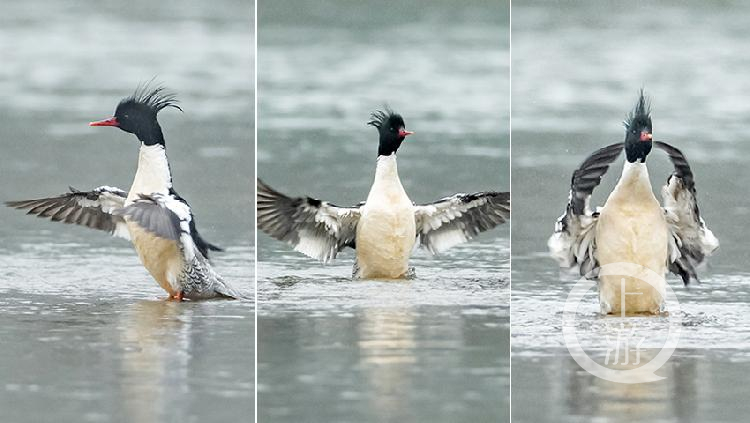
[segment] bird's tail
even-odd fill
[[[251,300],[250,298],[241,292],[225,281],[221,278],[217,278],[214,284],[214,290],[217,296],[231,299],[244,300]]]

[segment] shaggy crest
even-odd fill
[[[642,88],[639,93],[639,98],[637,103],[631,112],[627,116],[623,124],[626,128],[630,128],[635,123],[644,126],[650,121],[651,106],[650,101],[645,95]]]
[[[119,105],[120,106],[127,104],[134,104],[143,105],[151,109],[154,113],[158,113],[165,108],[172,107],[178,110],[182,111],[175,94],[169,91],[164,87],[160,85],[153,87],[151,85],[152,81],[139,85],[134,94],[122,100]]]
[[[393,111],[386,105],[384,108],[385,111],[379,110],[374,111],[376,112],[371,113],[370,120],[367,125],[373,126],[379,129],[383,126],[384,123],[390,120],[399,120],[403,123],[403,120],[401,116]]]

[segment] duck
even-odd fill
[[[353,279],[380,279],[384,280],[413,279],[416,271],[409,264],[410,256],[417,245],[433,254],[437,254],[506,222],[510,216],[510,193],[494,191],[455,194],[428,204],[417,205],[410,200],[399,178],[396,154],[405,139],[414,133],[407,130],[403,117],[389,108],[372,112],[368,125],[377,129],[379,140],[374,180],[365,201],[350,207],[342,207],[310,197],[290,197],[272,188],[260,179],[257,180],[257,226],[265,233],[292,246],[294,250],[327,264],[346,248],[353,248],[356,253],[352,274]]]
[[[54,197],[6,202],[7,206],[27,211],[27,214],[59,222],[78,225],[107,232],[113,236],[130,240],[142,263],[156,282],[169,294],[168,299],[180,301],[184,299],[197,300],[217,297],[240,298],[240,293],[218,275],[209,261],[209,251],[223,251],[219,247],[204,240],[198,231],[194,214],[187,201],[175,191],[166,151],[165,139],[157,117],[161,111],[170,108],[182,111],[174,94],[159,86],[153,87],[148,83],[139,86],[134,93],[119,102],[112,117],[90,123],[90,127],[113,127],[134,135],[140,144],[137,168],[129,191],[106,185],[85,192],[71,187],[69,192]]]
[[[679,149],[664,142],[653,140],[651,109],[651,101],[641,89],[636,103],[624,122],[625,141],[601,148],[587,157],[573,173],[566,210],[556,222],[554,232],[547,242],[550,253],[562,268],[578,270],[580,275],[597,281],[601,314],[658,314],[664,311],[667,273],[672,273],[680,277],[686,287],[693,281],[699,282],[696,269],[719,247],[719,242],[702,218],[697,200],[694,174],[685,155]],[[674,168],[661,191],[661,204],[657,199],[653,191],[646,160],[654,148],[665,152]],[[624,149],[625,157],[621,176],[602,207],[592,210],[590,205],[592,192]],[[599,274],[599,268],[616,263],[631,263],[639,266],[637,274],[624,276]],[[660,277],[652,285],[645,281],[647,272],[653,272]]]

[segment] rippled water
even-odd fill
[[[416,132],[399,149],[399,172],[404,185],[414,202],[427,202],[459,191],[508,190],[507,5],[481,3],[413,2],[384,5],[331,1],[321,3],[259,2],[259,95],[258,174],[270,185],[288,194],[305,194],[347,205],[364,200],[372,182],[377,142],[376,130],[365,125],[370,112],[386,103],[403,115],[408,129]],[[419,251],[412,260],[417,272],[417,280],[391,282],[351,281],[352,251],[343,252],[332,265],[324,266],[259,233],[258,240],[258,397],[260,421],[506,421],[509,417],[508,391],[509,377],[509,229],[507,225],[435,258]]]
[[[749,63],[744,51],[749,28],[747,4],[738,3],[673,2],[625,4],[588,1],[571,3],[525,2],[513,7],[513,183],[514,195],[512,329],[513,345],[513,421],[699,421],[745,421],[747,389],[742,377],[750,368],[750,332],[745,245],[747,209],[742,181],[750,177],[744,162],[750,151],[745,139],[748,129],[743,88],[749,83],[744,71]],[[625,385],[603,381],[584,372],[568,353],[561,335],[563,304],[576,278],[559,274],[555,263],[547,257],[546,242],[556,218],[564,209],[571,172],[591,151],[622,139],[621,121],[631,107],[641,86],[653,97],[654,136],[684,150],[695,172],[701,213],[722,244],[709,266],[700,272],[702,283],[686,289],[676,278],[668,279],[680,303],[683,321],[677,352],[657,374],[668,378],[652,384]],[[598,317],[595,296],[586,301],[576,322],[577,333],[601,363],[605,349],[605,335],[615,336],[622,319]],[[628,325],[636,326],[638,336],[654,341],[663,340],[669,322],[665,317],[624,319]],[[668,161],[657,153],[648,157],[653,185],[660,186],[670,172]],[[613,167],[595,198],[599,202],[614,184],[622,167]],[[547,398],[544,407],[535,406],[539,397]]]
[[[0,53],[3,58],[0,82],[1,201],[61,194],[70,185],[83,190],[106,184],[128,189],[136,166],[138,144],[133,136],[108,128],[89,128],[86,123],[110,116],[120,98],[130,94],[138,83],[155,77],[177,93],[185,113],[166,111],[161,114],[176,190],[192,204],[202,235],[228,250],[213,256],[217,272],[249,295],[253,292],[252,209],[253,140],[252,5],[245,1],[195,2],[129,2],[126,7],[85,0],[74,4],[42,1],[32,3],[5,3],[0,6]],[[165,295],[140,264],[128,243],[91,230],[46,222],[3,207],[0,211],[0,270],[0,407],[3,421],[201,421],[236,421],[237,416],[252,416],[254,396],[253,302],[215,301],[179,304],[161,301]]]

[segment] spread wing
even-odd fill
[[[28,211],[27,214],[65,223],[75,224],[105,231],[122,238],[129,239],[129,233],[122,217],[114,215],[113,211],[122,207],[128,194],[120,189],[107,186],[102,186],[87,192],[79,191],[71,187],[69,192],[56,197],[31,200],[13,201],[5,202],[7,206]]]
[[[415,215],[417,234],[421,245],[433,254],[444,251],[453,246],[467,241],[480,233],[493,228],[507,221],[510,216],[510,192],[478,192],[471,194],[460,193],[442,199],[430,204],[415,206]]]
[[[200,251],[203,257],[207,258],[207,251],[201,249],[194,240],[191,228],[193,221],[192,213],[188,204],[180,198],[169,194],[153,193],[148,195],[140,193],[138,198],[126,207],[114,211],[113,213],[124,218],[128,221],[137,225],[144,230],[160,238],[176,242],[180,245],[186,260],[191,261],[195,256],[196,252]]]
[[[356,228],[360,215],[359,207],[338,207],[327,202],[307,197],[291,198],[273,189],[258,178],[257,185],[257,213],[258,227],[272,237],[292,245],[294,249],[310,257],[315,258],[325,263],[335,258],[338,252],[347,246],[355,247]]]
[[[698,280],[695,268],[700,264],[719,247],[719,242],[700,215],[699,208],[697,204],[695,185],[692,171],[683,153],[678,149],[663,142],[655,141],[654,146],[666,152],[674,166],[674,171],[667,180],[667,184],[662,189],[662,197],[665,216],[670,230],[669,261],[668,265],[671,272],[681,277],[686,286],[693,279]]]
[[[595,237],[598,214],[590,209],[590,198],[594,190],[599,184],[613,162],[620,154],[624,147],[624,143],[616,143],[598,150],[585,159],[572,176],[568,203],[565,211],[556,222],[555,231],[548,241],[548,247],[553,258],[557,260],[561,267],[570,268],[578,267],[580,274],[594,276],[589,273],[598,266],[595,257]]]
[[[116,215],[124,217],[128,220],[135,223],[140,227],[158,237],[179,242],[182,233],[189,233],[190,208],[186,204],[159,193],[154,193],[149,195],[140,194],[138,199],[126,207],[113,211]],[[181,224],[184,219],[185,223],[184,229]]]

